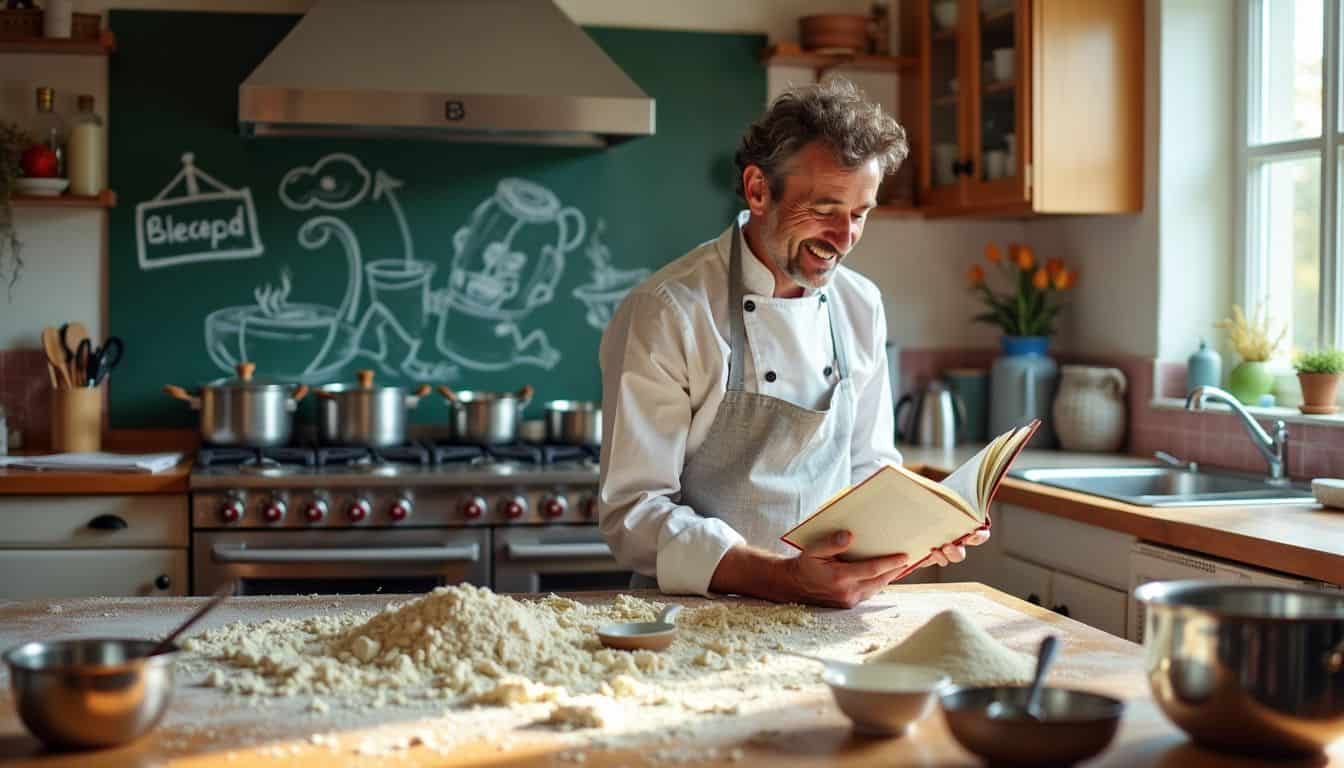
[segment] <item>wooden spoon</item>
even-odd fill
[[[87,359],[82,360],[76,355],[81,342],[89,338],[86,327],[80,322],[76,321],[65,324],[61,328],[60,339],[63,347],[67,352],[67,363],[76,381],[87,381]]]
[[[58,328],[47,326],[42,330],[42,341],[44,350],[50,363],[56,372],[60,388],[69,389],[73,387],[69,369],[67,368],[65,351],[61,344]]]

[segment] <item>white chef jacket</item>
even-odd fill
[[[663,268],[629,294],[609,321],[599,349],[603,384],[603,432],[599,502],[599,525],[617,560],[629,569],[656,578],[666,592],[708,595],[709,581],[726,551],[745,540],[723,520],[703,516],[677,500],[684,463],[702,445],[726,392],[729,358],[729,261],[731,228]],[[755,311],[744,313],[748,349],[744,359],[744,390],[772,396],[811,409],[824,408],[837,380],[828,311],[819,294],[824,293],[834,309],[839,333],[849,333],[850,370],[857,409],[851,447],[851,482],[863,479],[881,463],[902,461],[894,443],[894,417],[886,364],[886,323],[879,289],[870,280],[840,265],[827,286],[796,299],[773,298],[774,276],[753,254],[744,238],[741,246],[745,298],[755,303]],[[751,214],[743,210],[738,219],[744,229]]]

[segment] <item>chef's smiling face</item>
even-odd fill
[[[746,237],[753,250],[776,277],[776,296],[799,296],[806,290],[824,287],[830,281],[835,269],[860,238],[868,212],[876,205],[876,193],[882,177],[879,161],[873,158],[855,167],[845,167],[823,143],[815,141],[801,148],[786,166],[777,198],[772,192],[763,172],[754,165],[745,170],[744,188],[752,217]]]

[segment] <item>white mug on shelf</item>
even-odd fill
[[[1015,48],[999,48],[992,51],[993,72],[995,80],[1001,82],[1012,81],[1014,77],[1015,63]]]
[[[69,39],[72,35],[73,0],[48,0],[43,13],[43,36],[47,38]]]
[[[934,184],[941,186],[950,185],[956,183],[956,177],[953,166],[957,162],[959,147],[954,143],[938,143],[933,146],[934,160]]]
[[[992,150],[985,153],[984,157],[986,169],[986,178],[991,180],[1002,178],[1007,175],[1007,153],[1002,150]]]

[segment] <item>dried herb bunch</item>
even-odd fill
[[[0,280],[5,283],[12,299],[12,289],[19,277],[24,265],[21,254],[22,245],[18,238],[14,222],[11,200],[20,172],[20,161],[22,152],[34,143],[35,139],[20,127],[12,123],[0,121]]]

